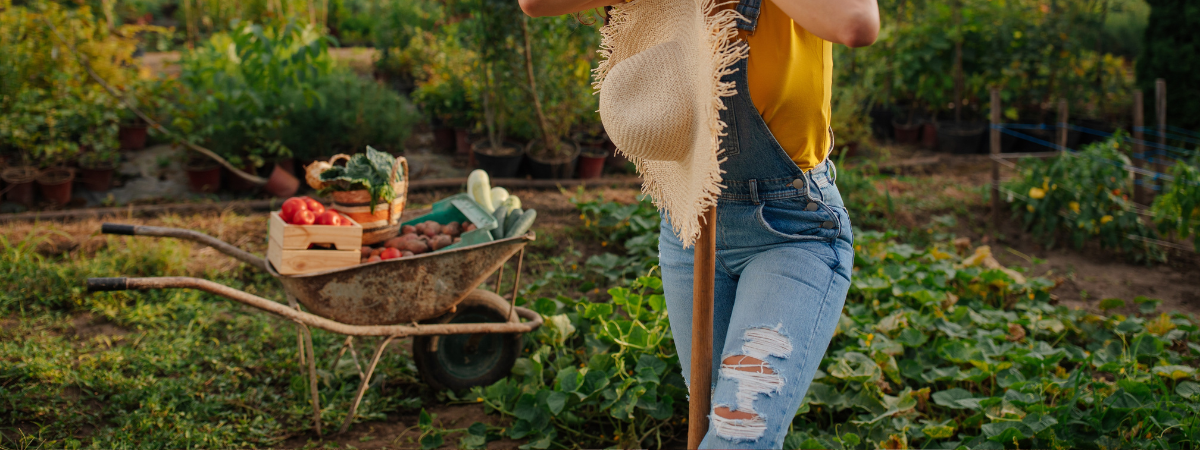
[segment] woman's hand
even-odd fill
[[[587,10],[609,6],[621,3],[622,0],[519,0],[520,7],[526,14],[532,17],[559,16],[557,15],[571,14]]]
[[[798,24],[811,33],[830,42],[838,43],[851,47],[863,47],[873,44],[879,34],[880,18],[876,0],[762,0],[772,1]]]

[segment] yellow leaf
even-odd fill
[[[1176,325],[1170,321],[1169,317],[1166,313],[1162,313],[1159,317],[1146,323],[1145,328],[1147,332],[1157,336],[1162,336],[1176,327]]]

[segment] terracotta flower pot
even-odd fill
[[[224,173],[223,175],[228,181],[228,189],[235,192],[250,192],[257,191],[261,186],[249,180],[245,179],[229,170],[223,168]],[[257,168],[252,164],[248,163],[240,169],[250,175],[257,175]]]
[[[292,174],[291,170],[284,168],[283,164],[277,163],[274,167],[266,185],[262,188],[276,197],[284,198],[293,196],[298,191],[300,184],[299,178]]]
[[[455,128],[455,144],[456,154],[465,156],[470,154],[471,150],[471,144],[469,141],[469,137],[468,130],[464,128]]]
[[[108,191],[111,187],[113,175],[115,167],[113,166],[102,167],[90,168],[85,167],[80,169],[80,179],[84,187],[89,190],[96,192],[103,192]]]
[[[129,125],[120,125],[118,133],[121,149],[132,150],[139,150],[145,147],[147,136],[147,125],[143,124],[133,124]]]
[[[454,128],[438,126],[433,128],[434,144],[435,149],[438,150],[449,152],[455,151],[457,147],[456,142],[456,133]]]
[[[31,207],[34,202],[34,190],[33,186],[37,175],[36,169],[29,166],[17,166],[7,168],[2,172],[0,172],[0,176],[7,185],[7,189],[6,198],[10,201],[20,204],[26,207]]]
[[[910,123],[903,123],[893,120],[893,125],[894,137],[897,144],[915,144],[919,141],[922,124],[920,122]]]
[[[48,169],[39,174],[36,179],[43,196],[48,201],[59,206],[65,205],[70,202],[72,195],[72,185],[75,175],[73,170],[64,168]]]
[[[188,176],[190,191],[197,193],[216,193],[220,186],[221,176],[221,166],[214,163],[205,162],[187,166],[186,169]]]
[[[606,161],[608,158],[608,152],[601,147],[583,147],[578,158],[578,177],[581,179],[590,179],[601,178]]]
[[[926,122],[922,125],[921,134],[921,145],[926,148],[931,149],[935,148],[937,146],[938,138],[938,128],[936,122]]]

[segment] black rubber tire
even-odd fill
[[[476,386],[490,385],[509,375],[523,347],[522,334],[485,334],[470,335],[420,336],[414,337],[412,345],[413,358],[422,380],[437,390],[464,390]],[[476,289],[457,305],[456,311],[425,323],[489,323],[504,322],[510,306],[503,298],[492,292]]]

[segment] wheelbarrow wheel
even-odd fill
[[[413,338],[413,356],[422,380],[437,390],[461,390],[476,386],[489,385],[508,375],[520,354],[522,347],[522,335],[517,333],[503,334],[481,333],[439,336],[418,336]],[[505,322],[510,306],[503,298],[492,292],[476,289],[457,305],[456,311],[433,320],[428,323],[488,323]]]

